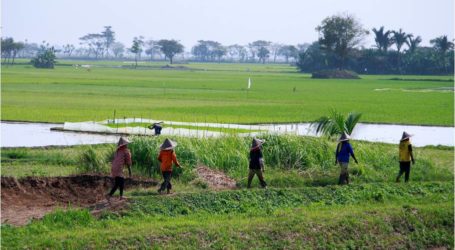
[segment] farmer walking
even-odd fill
[[[411,163],[415,165],[415,160],[413,156],[412,150],[412,146],[410,140],[411,135],[406,132],[403,132],[402,137],[399,144],[399,164],[400,168],[399,173],[396,179],[396,182],[400,182],[400,177],[401,177],[404,172],[405,174],[405,182],[408,182],[410,173]]]
[[[172,189],[171,181],[172,173],[172,167],[174,163],[177,167],[181,167],[176,157],[176,155],[173,149],[177,146],[177,143],[170,140],[170,139],[166,138],[164,142],[160,147],[160,152],[158,157],[158,161],[161,163],[160,167],[162,174],[164,180],[159,190],[157,192],[161,194],[166,188],[168,194],[169,194],[171,189]]]
[[[262,151],[262,145],[265,141],[254,138],[252,142],[252,146],[250,150],[249,174],[248,177],[248,188],[251,188],[251,184],[252,180],[255,174],[259,177],[260,184],[263,188],[267,188],[267,185],[265,181],[263,176],[264,168],[264,163]]]
[[[124,180],[123,169],[126,164],[128,168],[129,177],[131,177],[131,164],[132,166],[131,154],[127,146],[130,142],[125,138],[121,137],[119,140],[117,147],[111,167],[111,175],[114,179],[114,184],[110,192],[106,195],[106,199],[109,201],[112,196],[118,188],[120,191],[120,199],[123,199]]]
[[[157,123],[154,123],[147,128],[152,129],[153,129],[155,133],[156,136],[160,135],[161,133],[162,128],[161,123],[161,122]]]
[[[358,162],[354,154],[351,144],[349,143],[350,137],[346,132],[345,133],[344,131],[339,140],[336,151],[336,160],[335,164],[339,163],[340,167],[339,185],[348,184],[349,184],[349,173],[348,171],[349,159],[351,155],[354,160],[358,165]]]

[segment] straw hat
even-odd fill
[[[351,139],[350,135],[345,132],[343,132],[343,133],[339,139],[340,142],[345,141],[347,141]]]
[[[160,147],[161,150],[169,150],[175,148],[177,145],[177,143],[167,138],[166,138],[162,145]]]
[[[117,145],[118,148],[125,145],[129,144],[130,142],[129,140],[123,137],[120,137],[120,138]]]
[[[411,136],[412,138],[412,135],[404,131],[402,135],[402,137],[400,141],[403,141],[410,138]]]
[[[256,138],[253,138],[252,142],[252,146],[251,149],[255,149],[261,146],[261,145],[265,143],[265,140],[261,140]]]

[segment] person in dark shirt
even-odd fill
[[[404,172],[405,174],[405,182],[408,182],[410,174],[410,170],[411,164],[415,164],[415,160],[413,156],[412,150],[412,146],[410,140],[411,135],[406,132],[403,132],[402,137],[399,144],[399,158],[400,170],[395,182],[399,182],[401,177]]]
[[[161,123],[161,122],[159,123],[154,123],[148,127],[150,128],[148,129],[153,129],[155,131],[155,135],[160,135],[161,133],[162,128]]]
[[[251,184],[252,180],[255,174],[259,177],[260,184],[263,188],[267,188],[267,185],[265,181],[263,176],[264,168],[264,163],[262,151],[262,145],[265,141],[254,138],[252,142],[252,146],[250,150],[249,174],[248,177],[248,188],[251,188]]]
[[[354,159],[357,164],[358,164],[358,162],[354,154],[352,147],[349,142],[350,138],[348,134],[344,132],[341,136],[338,143],[336,151],[336,159],[335,164],[339,164],[341,169],[340,174],[339,181],[339,185],[345,184],[349,184],[349,175],[348,168],[350,155]]]

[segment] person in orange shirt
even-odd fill
[[[172,167],[174,163],[177,167],[181,167],[180,164],[177,159],[175,154],[174,149],[177,145],[177,143],[172,141],[171,140],[166,138],[164,142],[160,147],[160,152],[158,157],[158,161],[161,163],[160,167],[163,177],[164,180],[159,190],[157,192],[161,194],[166,188],[168,194],[169,194],[171,189],[172,189],[172,185],[170,181],[172,176]]]

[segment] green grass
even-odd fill
[[[133,203],[130,209],[121,214],[106,213],[99,219],[93,219],[86,210],[60,211],[47,215],[44,219],[19,228],[2,225],[2,248],[113,248],[117,249],[132,248],[169,248],[173,249],[186,248],[196,249],[207,248],[264,248],[268,249],[309,247],[314,248],[403,248],[421,248],[442,247],[453,248],[453,184],[433,183],[425,183],[406,186],[393,184],[373,185],[363,185],[347,187],[293,189],[285,190],[245,190],[214,193],[184,194],[173,196],[157,196],[142,192],[130,192]]]
[[[128,209],[118,212],[105,212],[95,219],[86,209],[58,210],[23,227],[1,226],[1,246],[6,249],[27,248],[73,249],[90,248],[103,249],[148,248],[185,249],[258,248],[262,249],[295,248],[342,249],[347,248],[402,248],[421,249],[439,247],[453,249],[454,224],[453,199],[453,172],[454,154],[453,147],[415,147],[416,165],[412,167],[410,183],[393,183],[398,170],[396,145],[352,141],[360,165],[350,165],[352,184],[348,186],[335,186],[340,169],[333,165],[333,153],[335,142],[320,138],[289,136],[268,136],[264,145],[266,168],[265,177],[270,189],[246,189],[247,159],[251,138],[229,137],[203,139],[174,137],[178,144],[175,152],[185,169],[175,169],[173,183],[175,195],[157,195],[156,188],[127,190],[126,194],[131,202]],[[1,151],[2,176],[59,175],[84,171],[82,164],[98,163],[108,174],[109,157],[115,149],[115,145],[97,145],[61,148],[5,149]],[[150,175],[160,179],[156,157],[163,137],[133,137],[130,146],[133,156],[133,175]],[[239,189],[215,192],[194,181],[197,177],[193,169],[200,163],[226,172],[238,182]],[[43,169],[40,174],[33,173],[32,169]],[[253,185],[259,187],[256,178]],[[83,154],[91,157],[82,158]]]
[[[203,131],[211,131],[229,134],[246,133],[259,132],[262,130],[251,130],[247,129],[218,127],[200,126],[188,125],[184,125],[168,124],[166,123],[161,125],[165,128],[167,128],[167,127],[176,129],[180,128]],[[152,124],[148,123],[143,123],[135,122],[133,123],[110,123],[105,125],[112,128],[134,127],[138,127],[147,128]]]
[[[54,70],[36,69],[29,65],[2,66],[2,120],[50,121],[55,122],[111,119],[116,109],[117,118],[126,117],[139,117],[168,120],[195,122],[267,123],[274,122],[292,122],[311,121],[327,113],[333,107],[342,112],[356,111],[363,113],[362,121],[367,122],[417,124],[453,126],[454,104],[453,92],[428,92],[374,91],[381,88],[404,89],[427,89],[453,86],[453,82],[433,81],[427,77],[405,76],[416,81],[389,80],[398,76],[362,76],[362,80],[321,80],[311,79],[309,75],[297,73],[292,67],[283,65],[235,64],[182,64],[194,70],[163,70],[158,67],[164,63],[144,63],[155,68],[134,69],[114,68],[107,66],[123,62],[94,62],[100,67],[94,67],[89,71],[68,66],[57,66]],[[253,83],[251,91],[246,91],[247,79],[251,77]],[[449,76],[431,76],[436,79],[449,79]],[[60,61],[69,65],[77,62]],[[429,79],[424,82],[417,79]]]
[[[266,166],[266,178],[271,186],[280,187],[294,187],[336,184],[339,167],[334,165],[334,151],[337,143],[321,138],[290,136],[279,136],[267,135],[264,147],[264,154]],[[218,138],[207,138],[203,139],[179,137],[170,137],[178,143],[176,150],[177,157],[185,169],[175,169],[176,178],[183,183],[188,183],[195,178],[194,168],[200,164],[221,170],[236,179],[240,187],[246,187],[246,175],[248,163],[248,155],[251,139],[233,136]],[[88,161],[82,161],[82,156],[91,150],[95,150],[96,154],[92,160],[97,165],[102,165],[108,174],[110,157],[114,150],[114,145],[97,145],[95,146],[79,146],[64,148],[26,149],[3,149],[1,156],[2,176],[16,176],[33,175],[33,169],[48,166],[41,171],[46,173],[54,168],[68,169],[72,172],[83,171],[83,166]],[[375,182],[392,182],[398,171],[397,146],[388,144],[352,141],[352,144],[360,164],[351,163],[350,168],[352,181],[364,183]],[[453,181],[454,147],[415,147],[416,164],[412,167],[411,180],[416,181]],[[159,172],[159,165],[156,159],[163,137],[132,137],[132,142],[129,146],[132,153],[134,174],[161,178]]]

